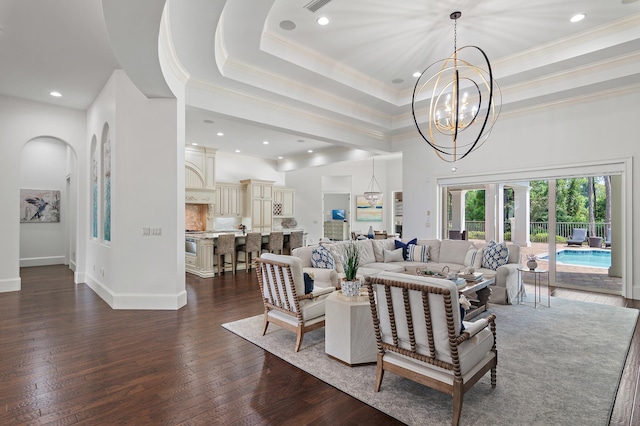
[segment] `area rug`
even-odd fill
[[[489,373],[464,395],[461,425],[607,425],[638,314],[637,310],[552,298],[551,308],[539,307],[535,309],[529,305],[491,305],[490,311],[496,315],[498,357],[497,388],[491,389]],[[299,352],[294,354],[295,334],[271,324],[265,336],[261,336],[262,314],[222,325],[227,329],[327,383],[407,424],[414,425],[450,425],[452,412],[452,398],[446,395],[389,373],[385,374],[380,392],[374,393],[375,365],[349,367],[328,357],[324,351],[324,328],[306,334]]]

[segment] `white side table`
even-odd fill
[[[338,292],[332,292],[325,301],[325,351],[328,355],[345,363],[350,366],[367,363],[375,363],[377,359],[377,345],[374,333],[372,316],[369,301],[351,301],[338,295]]]

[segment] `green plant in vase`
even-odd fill
[[[360,295],[359,294],[361,283],[357,276],[357,270],[358,272],[360,258],[359,247],[355,242],[349,242],[344,245],[341,252],[340,258],[343,268],[345,277],[342,286],[343,295],[351,297]]]

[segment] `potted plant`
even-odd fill
[[[537,256],[534,254],[528,254],[526,255],[527,259],[527,267],[531,270],[535,270],[537,267]]]
[[[350,297],[358,296],[360,291],[361,283],[357,276],[357,270],[358,272],[360,258],[359,247],[355,242],[348,242],[343,246],[340,258],[343,268],[345,277],[344,278],[341,286],[343,295]]]

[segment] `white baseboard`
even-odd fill
[[[21,278],[19,277],[17,278],[0,280],[0,293],[6,292],[19,291],[21,290]]]
[[[65,264],[65,256],[51,256],[49,257],[27,258],[20,258],[20,267],[24,267],[45,266],[52,265]]]
[[[115,293],[96,278],[88,274],[86,276],[86,284],[113,309],[131,309],[154,310],[177,310],[186,305],[187,301],[187,294],[185,290],[177,294],[150,294],[128,293]]]

